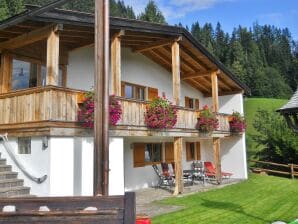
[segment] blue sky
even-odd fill
[[[282,28],[287,27],[289,28],[295,40],[298,40],[298,0],[155,0],[155,1],[164,14],[169,24],[176,24],[180,22],[184,25],[191,25],[193,22],[198,21],[202,24],[206,22],[211,22],[215,26],[218,20],[225,31],[230,32],[239,25],[250,27],[256,21],[260,24],[271,24]],[[137,14],[141,12],[147,4],[148,0],[124,0],[126,4],[133,6]]]

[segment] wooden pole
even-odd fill
[[[112,38],[111,45],[111,67],[112,87],[112,94],[116,95],[117,96],[121,96],[121,40],[119,36],[119,33]]]
[[[53,31],[52,31],[48,37],[47,40],[47,57],[46,61],[47,71],[46,84],[49,85],[58,85],[59,69],[59,35],[57,32]]]
[[[11,82],[12,64],[12,58],[10,55],[1,53],[3,54],[1,56],[0,73],[0,93],[5,93],[9,92],[9,91],[11,87]]]
[[[109,79],[108,81],[109,73],[109,0],[95,0],[95,87],[94,85],[95,98],[94,141],[94,195],[108,195],[109,158]]]
[[[213,112],[217,113],[219,109],[219,105],[218,92],[218,81],[217,72],[212,72],[211,74],[212,90],[212,96],[213,108]]]
[[[176,40],[172,45],[172,70],[173,88],[173,94],[174,104],[178,106],[179,106],[180,102],[180,59],[179,44]]]
[[[289,164],[291,171],[291,178],[294,179],[295,178],[294,171],[294,164]]]
[[[219,185],[221,182],[221,166],[220,149],[220,139],[218,138],[213,138],[213,144],[214,156],[214,160],[216,172],[216,180]]]
[[[176,195],[177,195],[183,192],[183,179],[182,160],[182,143],[183,145],[182,137],[175,137],[174,140],[174,153],[175,171],[175,181],[176,179],[175,189],[173,194]]]

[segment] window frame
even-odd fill
[[[150,165],[161,164],[163,161],[164,157],[163,152],[164,148],[163,145],[165,144],[158,142],[149,142],[151,143],[145,142],[133,143],[133,166],[134,168],[143,167]],[[145,156],[147,145],[151,145],[149,155],[154,155],[154,145],[160,145],[160,160],[158,161],[151,161],[155,159],[150,158],[150,161],[146,160],[146,154]],[[140,155],[140,153],[142,154],[144,155]],[[139,157],[141,156],[142,158]]]
[[[187,142],[185,143],[186,157],[186,161],[189,162],[194,161],[201,160],[201,146],[200,142]],[[190,150],[192,150],[193,148],[193,153],[190,152]],[[191,148],[191,146],[192,145],[195,147]]]
[[[146,101],[148,96],[147,91],[147,87],[145,86],[140,85],[128,82],[122,81],[122,85],[121,85],[124,90],[122,91],[124,95],[123,96],[124,98],[129,99],[144,101]],[[132,88],[132,97],[127,97],[126,94],[126,86],[131,86]],[[144,99],[141,99],[140,96],[140,90],[142,90],[144,95]]]
[[[21,155],[31,155],[32,151],[31,145],[32,147],[32,142],[30,141],[32,141],[31,137],[18,137],[18,143],[17,141],[18,149],[18,154]],[[21,144],[28,144],[26,145],[21,147]]]

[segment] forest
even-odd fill
[[[298,43],[294,41],[288,28],[280,28],[270,25],[261,25],[256,22],[250,27],[245,27],[241,26],[235,27],[232,33],[224,32],[219,21],[215,27],[210,23],[202,24],[198,21],[194,21],[190,27],[179,24],[175,24],[186,29],[216,57],[225,65],[235,73],[235,75],[249,87],[251,91],[251,96],[258,97],[281,98],[289,98],[293,92],[297,88],[298,80]],[[150,0],[142,13],[136,15],[132,6],[127,5],[122,1],[110,0],[110,12],[111,16],[123,17],[132,19],[136,19],[165,24],[167,24],[166,19],[153,0]],[[0,20],[19,13],[25,10],[25,4],[44,5],[54,0],[0,0]],[[73,0],[63,6],[63,8],[81,11],[92,12],[94,9],[94,0]]]

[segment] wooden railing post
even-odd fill
[[[174,103],[175,105],[179,106],[180,102],[180,52],[179,45],[178,41],[175,41],[172,45],[171,50],[172,48],[172,71],[173,89],[173,97]]]
[[[182,160],[182,146],[183,144],[182,137],[175,137],[174,140],[174,153],[175,171],[175,178],[176,182],[175,185],[174,195],[177,195],[183,192],[183,179]]]
[[[291,178],[294,179],[295,178],[294,171],[294,164],[289,164],[291,172]]]

